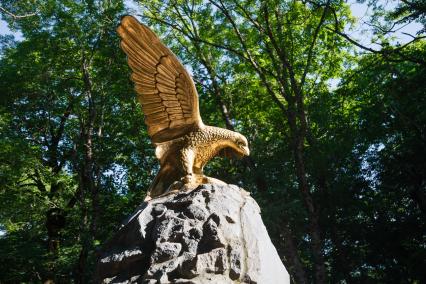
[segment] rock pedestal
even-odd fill
[[[142,204],[136,211],[123,225],[114,237],[105,246],[98,261],[95,278],[95,283],[261,283],[289,283],[289,276],[270,240],[260,216],[260,208],[246,191],[234,185],[205,184],[190,192],[184,192],[161,197]]]

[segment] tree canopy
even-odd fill
[[[361,1],[371,9],[370,25],[374,47],[358,41],[348,31],[357,24],[347,1],[227,0],[188,1],[170,0],[134,1],[137,12],[128,7],[130,1],[87,0],[83,1],[31,0],[16,1],[6,0],[0,4],[1,18],[22,34],[22,41],[9,36],[0,36],[0,205],[0,282],[86,283],[91,281],[97,253],[104,242],[113,235],[123,219],[141,203],[158,167],[129,75],[129,69],[115,30],[123,14],[136,14],[141,21],[153,28],[192,73],[200,98],[201,114],[205,123],[239,131],[249,138],[251,157],[241,160],[214,159],[207,165],[206,174],[248,189],[261,206],[262,216],[275,246],[295,283],[421,283],[426,281],[423,270],[426,257],[426,111],[426,79],[425,7],[422,1],[401,1],[386,10],[378,1]],[[415,22],[422,27],[403,44],[393,37],[400,26]]]

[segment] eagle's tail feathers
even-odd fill
[[[148,200],[159,196],[165,193],[173,182],[179,180],[180,176],[179,175],[175,169],[169,165],[166,164],[160,168],[160,170],[154,179],[149,189],[147,196],[144,200]]]

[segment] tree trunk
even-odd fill
[[[93,142],[95,123],[97,115],[93,95],[92,83],[89,71],[89,64],[83,50],[82,67],[83,81],[85,89],[85,93],[88,103],[87,118],[84,122],[80,118],[80,138],[84,146],[84,157],[80,172],[80,178],[81,196],[80,203],[83,209],[83,219],[81,231],[82,233],[81,241],[82,245],[77,266],[77,283],[86,283],[85,275],[86,273],[87,258],[92,247],[98,231],[99,195],[98,187],[95,176],[98,171],[95,163]],[[87,197],[90,197],[91,210],[88,209],[85,202]]]
[[[78,239],[81,244],[81,248],[78,260],[76,265],[75,280],[76,283],[81,284],[86,283],[85,279],[86,269],[86,261],[88,254],[89,246],[89,242],[87,241],[88,213],[87,207],[85,201],[87,193],[82,187],[84,183],[83,181],[84,173],[83,165],[80,165],[79,174],[79,188],[77,191],[78,196],[77,197],[81,208],[82,214],[82,219],[80,223]]]
[[[289,104],[294,102],[289,102],[288,120],[290,127],[293,143],[293,152],[296,170],[296,175],[298,182],[299,191],[301,192],[303,201],[307,210],[309,221],[309,231],[311,238],[311,246],[314,263],[315,279],[315,283],[320,284],[326,282],[326,272],[324,258],[322,250],[322,240],[319,221],[319,213],[317,208],[316,208],[309,189],[309,186],[306,175],[306,171],[304,157],[304,144],[306,133],[305,128],[299,127],[305,123],[301,122],[298,126],[297,121],[299,118],[294,110],[294,105]]]
[[[281,230],[282,238],[283,245],[285,258],[284,262],[286,267],[292,272],[290,274],[294,283],[300,284],[304,284],[309,283],[304,267],[300,259],[298,251],[288,222],[285,217],[281,217],[283,222]]]
[[[410,196],[413,200],[418,206],[421,212],[425,215],[426,215],[426,202],[425,185],[425,181],[424,183],[421,177],[418,178],[419,181],[417,186],[409,192]]]

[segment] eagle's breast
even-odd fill
[[[220,150],[229,145],[230,138],[227,130],[220,128],[210,126],[206,126],[193,132],[189,136],[188,144],[195,152],[195,163],[202,166],[219,153]]]

